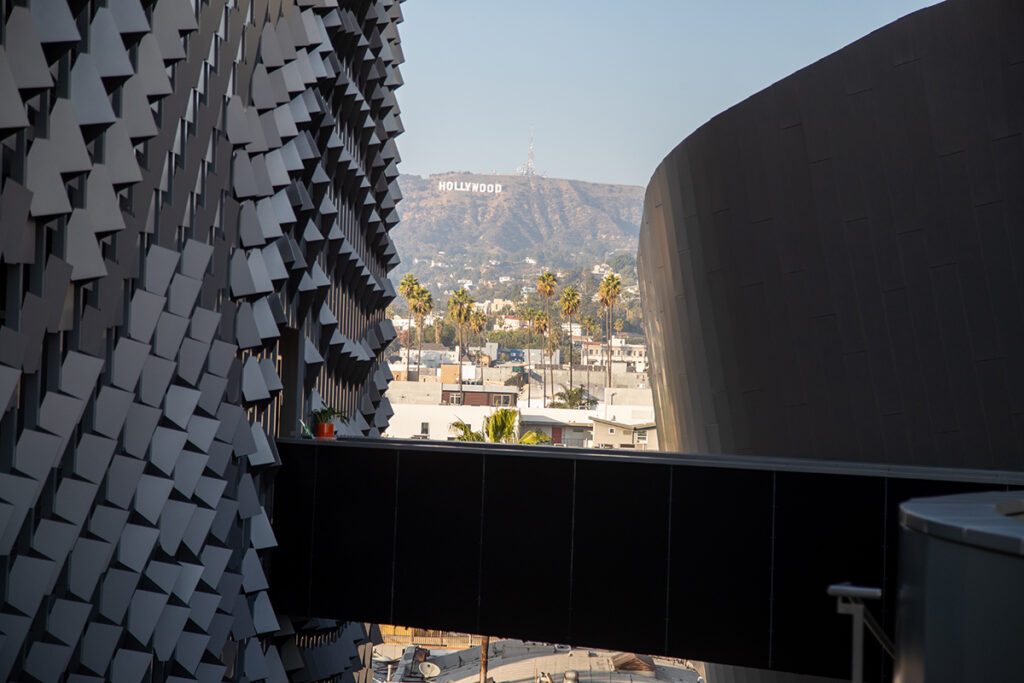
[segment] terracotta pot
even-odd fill
[[[334,439],[334,424],[330,422],[325,423],[316,423],[316,435],[318,439]]]

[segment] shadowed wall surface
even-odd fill
[[[3,1],[0,34],[0,639],[0,680],[78,681],[251,680],[368,679],[369,646],[366,625],[289,619],[270,602],[264,561],[277,540],[271,526],[272,474],[280,463],[274,438],[294,433],[298,418],[325,400],[348,414],[347,433],[377,436],[392,412],[381,394],[391,376],[379,359],[394,333],[383,312],[394,295],[386,274],[398,261],[388,233],[398,220],[395,136],[402,131],[393,91],[400,83],[399,4],[392,0],[31,0]]]
[[[951,0],[900,19],[781,81],[712,119],[673,150],[656,170],[647,189],[638,260],[659,433],[667,450],[1015,469],[1024,467],[1024,195],[1024,6],[1011,0]]]

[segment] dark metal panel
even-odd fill
[[[573,510],[573,462],[566,460],[552,460],[486,455],[484,459],[484,499],[481,523],[483,530],[480,564],[480,622],[476,630],[483,633],[504,633],[551,642],[566,642],[570,636],[573,552],[572,522]]]

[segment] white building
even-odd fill
[[[642,344],[630,344],[623,338],[613,336],[611,340],[611,364],[622,363],[629,367],[635,372],[642,373],[647,370],[647,347]],[[606,354],[605,341],[584,341],[581,346],[581,352],[582,363],[586,365],[604,365],[606,361]]]
[[[513,331],[521,329],[525,329],[529,325],[529,321],[524,321],[510,315],[499,316],[494,319],[493,329],[497,331]]]
[[[657,442],[652,406],[599,405],[592,410],[574,410],[520,406],[519,433],[536,430],[548,435],[554,445],[585,448],[607,448],[611,447],[656,450]],[[397,396],[391,407],[396,412],[390,419],[385,437],[439,440],[453,440],[456,434],[450,425],[457,420],[465,422],[475,430],[480,431],[485,418],[496,409],[492,406],[454,405],[426,405],[421,402],[402,403]],[[600,438],[594,437],[600,431]]]

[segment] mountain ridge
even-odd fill
[[[635,254],[641,219],[644,188],[558,178],[449,172],[422,176],[404,174],[399,177],[399,185],[403,198],[398,207],[401,220],[392,233],[400,256],[407,266],[416,258],[430,258],[441,250],[452,256],[462,255],[467,263],[492,259],[512,260],[531,257],[546,261],[553,267],[567,266],[582,267],[601,260],[610,253],[620,250]]]

